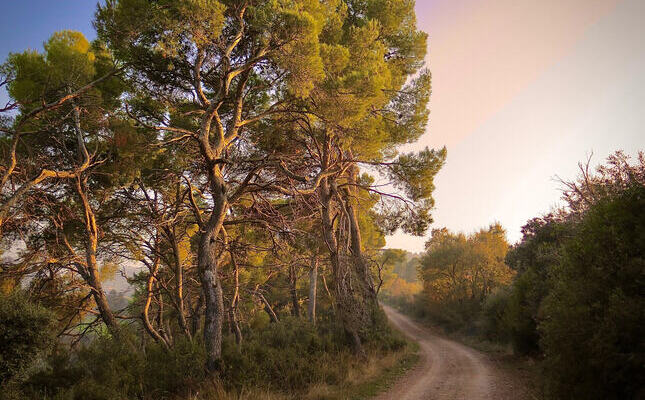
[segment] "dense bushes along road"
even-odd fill
[[[428,243],[426,254],[416,259],[423,290],[414,297],[393,296],[385,284],[385,299],[446,329],[492,341],[512,344],[516,353],[536,358],[540,362],[545,395],[557,399],[636,399],[645,397],[645,161],[642,152],[636,163],[631,165],[622,153],[616,153],[594,174],[587,174],[588,168],[582,166],[583,175],[576,182],[563,182],[566,207],[545,216],[530,220],[523,229],[523,238],[518,244],[506,249],[499,235],[495,241],[483,241],[480,235],[499,229],[495,227],[468,237],[439,229]]]

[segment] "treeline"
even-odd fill
[[[417,30],[413,2],[405,0],[154,1],[142,0],[110,0],[97,7],[94,23],[98,36],[91,44],[79,32],[58,31],[44,45],[44,52],[30,50],[10,55],[0,70],[10,101],[0,112],[0,205],[1,367],[3,395],[19,398],[163,398],[189,393],[210,377],[227,390],[251,386],[299,393],[315,383],[339,384],[348,376],[347,363],[330,361],[365,358],[372,348],[388,351],[403,345],[390,331],[377,301],[378,257],[386,235],[398,229],[422,235],[431,221],[433,178],[445,161],[446,149],[399,154],[396,147],[416,141],[426,128],[431,75],[424,68],[427,34]],[[135,293],[126,308],[116,309],[104,290],[105,279],[124,271]],[[398,193],[387,193],[367,171],[392,183]]]
[[[451,233],[445,230],[435,230],[418,265],[423,292],[402,306],[448,329],[492,341],[511,344],[516,353],[538,359],[544,378],[544,393],[550,399],[638,399],[645,395],[645,158],[641,152],[633,165],[622,152],[617,152],[593,173],[588,164],[580,166],[582,173],[578,181],[562,182],[565,207],[541,217],[530,220],[523,228],[521,242],[509,247],[502,229],[497,225],[469,236]]]
[[[404,308],[409,308],[410,305],[414,303],[415,297],[422,291],[422,284],[418,277],[418,272],[420,255],[397,249],[385,249],[381,254],[377,260],[379,267],[378,275],[380,284],[379,297],[387,303]]]

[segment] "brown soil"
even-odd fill
[[[384,306],[385,311],[393,325],[419,344],[421,359],[418,365],[389,390],[376,398],[378,400],[415,400],[419,399],[448,400],[521,400],[529,398],[527,390],[516,376],[501,368],[486,354],[446,338],[439,334],[419,325],[390,307]]]

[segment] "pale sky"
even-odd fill
[[[560,195],[555,177],[574,178],[577,174],[577,164],[593,152],[593,162],[598,163],[619,148],[633,155],[645,148],[645,29],[645,0],[417,0],[417,15],[421,28],[429,33],[428,64],[433,75],[433,89],[430,106],[431,114],[428,131],[413,148],[448,146],[448,161],[436,180],[434,227],[446,227],[456,231],[471,232],[498,220],[507,230],[509,239],[514,242],[520,238],[520,228],[528,219],[546,212],[558,203]],[[388,238],[388,247],[421,251],[427,239],[398,234]]]

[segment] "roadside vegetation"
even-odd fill
[[[635,163],[619,151],[593,173],[587,164],[581,164],[581,177],[574,182],[562,182],[564,207],[544,216],[532,219],[524,226],[522,241],[512,246],[507,245],[503,230],[497,224],[471,235],[454,234],[444,229],[434,230],[423,255],[407,257],[416,260],[419,280],[405,281],[410,290],[402,294],[396,285],[384,285],[383,299],[419,318],[444,328],[448,333],[460,335],[484,350],[498,349],[502,346],[511,346],[515,354],[535,360],[537,364],[533,371],[539,380],[536,392],[548,399],[638,399],[645,395],[645,296],[643,292],[645,285],[645,158],[641,152]],[[395,275],[404,268],[401,262],[392,266]],[[401,278],[396,276],[389,281],[394,282]]]
[[[14,347],[10,349],[3,348],[5,378],[2,395],[2,399],[121,399],[130,398],[153,399],[225,399],[229,398],[290,399],[326,399],[365,398],[384,389],[398,376],[413,365],[416,359],[415,347],[407,342],[396,332],[379,342],[366,345],[365,355],[359,358],[352,352],[342,328],[323,321],[316,327],[302,319],[287,317],[277,323],[269,324],[254,332],[245,331],[245,342],[237,347],[232,334],[226,338],[223,346],[222,367],[216,379],[209,377],[203,366],[206,360],[202,342],[179,339],[170,351],[154,341],[139,345],[141,349],[135,351],[124,341],[105,335],[93,338],[89,343],[73,351],[63,344],[54,345],[51,331],[47,340],[41,337],[12,337],[23,332],[22,326],[4,326],[2,334]],[[3,303],[0,310],[3,321],[40,323],[46,311],[17,298]],[[27,308],[35,310],[17,320],[6,314],[24,313]],[[135,332],[125,332],[130,342],[136,342]],[[45,335],[46,331],[33,329],[39,335]],[[6,357],[13,353],[15,358]]]

